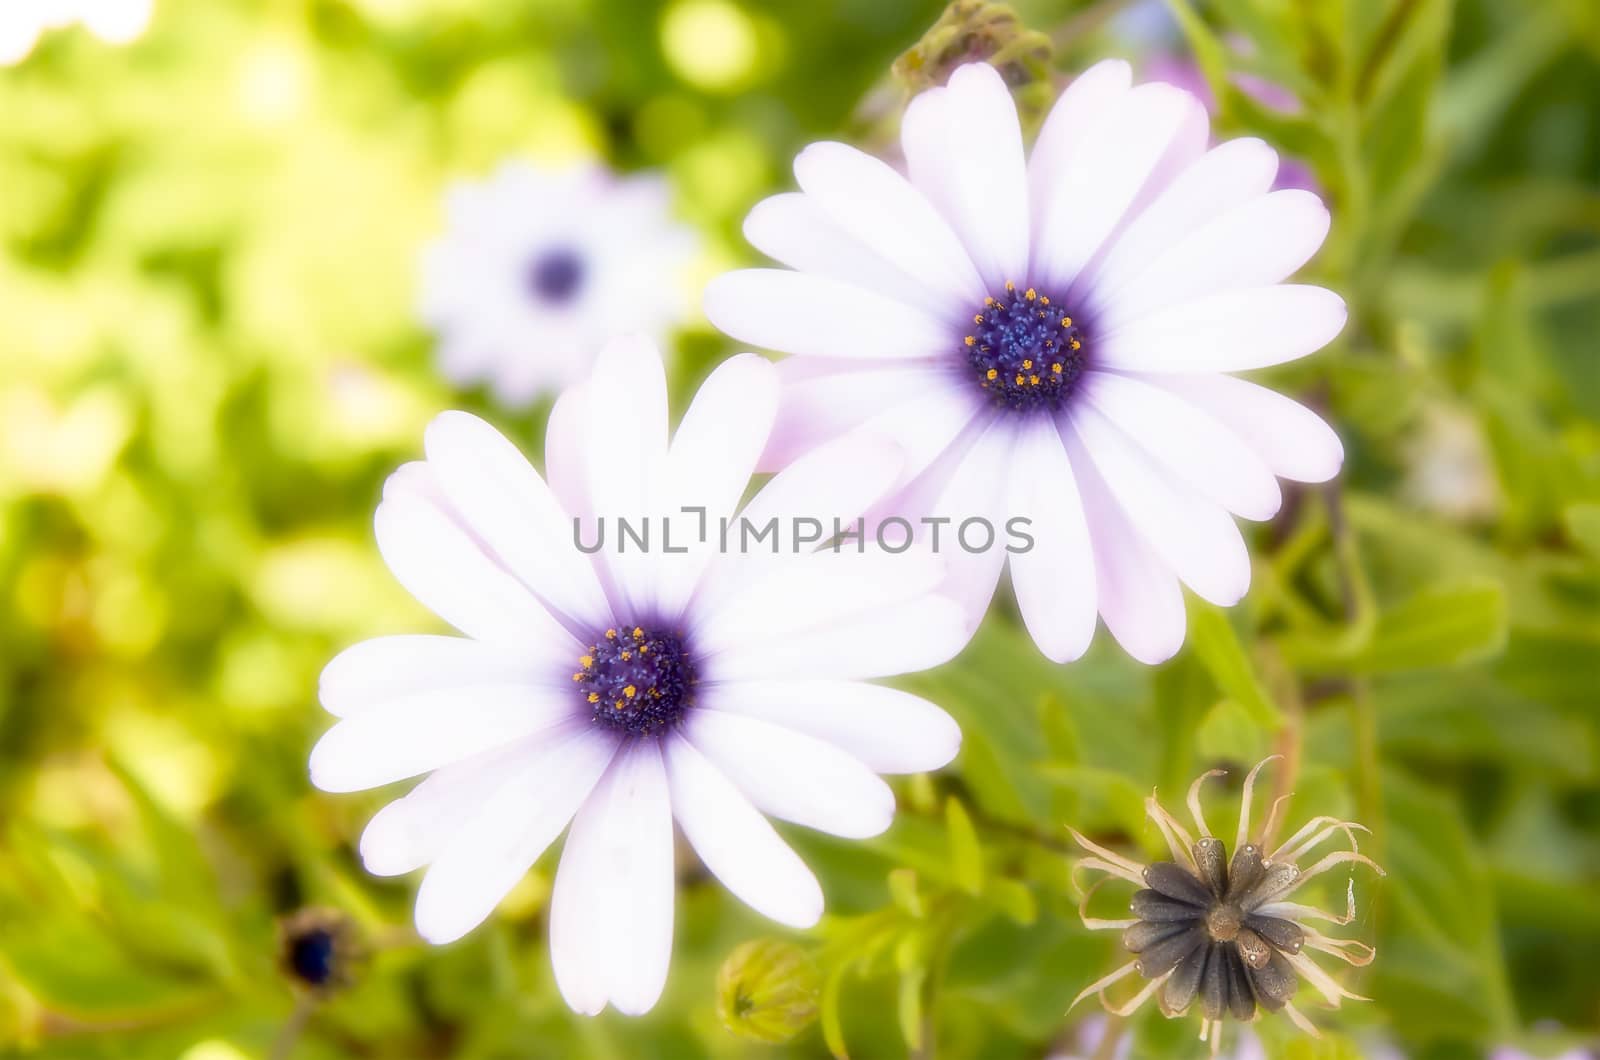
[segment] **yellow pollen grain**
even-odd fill
[[[580,656],[579,662],[584,669],[588,669],[593,666],[593,657],[589,655]]]
[[[984,318],[982,314],[975,314],[974,319],[974,323],[978,324],[982,324],[984,322]]]
[[[991,381],[997,378],[997,369],[991,368],[986,373],[986,378]]]
[[[631,699],[635,697],[637,693],[636,686],[630,684],[623,689],[625,698]]]
[[[975,336],[969,336],[971,335],[965,337],[964,341],[966,346],[970,347],[975,345],[976,341]]]
[[[617,631],[614,629],[608,629],[605,634],[606,638],[614,640],[617,635]]]
[[[632,652],[627,651],[623,651],[620,655],[621,661],[627,661],[631,659]]]
[[[1079,350],[1081,347],[1081,341],[1074,339],[1071,343],[1071,349],[1075,351]]]
[[[1048,306],[1050,303],[1048,296],[1041,296],[1040,301],[1042,306]]]
[[[1029,380],[1030,385],[1037,386],[1040,382],[1040,376],[1036,375],[1030,375]]]
[[[1024,382],[1024,376],[1019,373],[1015,378],[1015,384],[1021,386]]]
[[[632,632],[633,639],[642,639],[644,635],[644,632],[641,627],[636,626]]]
[[[1033,361],[1030,359],[1025,359],[1022,363],[1022,368],[1025,370],[1031,370],[1033,366]]]
[[[639,652],[641,656],[647,654],[649,649],[649,644],[640,645]]]
[[[619,711],[623,709],[624,705],[622,700],[618,699],[613,704],[613,709]]]
[[[996,304],[996,300],[991,296],[986,296],[985,301],[985,307],[992,307]]]
[[[1005,289],[1009,292],[1014,292],[1016,288],[1014,282],[1007,280],[1005,284]]]
[[[599,694],[596,692],[592,692],[587,696],[587,701],[592,704],[597,703],[600,698]]]
[[[1059,363],[1053,364],[1051,369],[1053,373],[1058,374],[1062,373],[1064,367]]]
[[[583,680],[586,675],[581,672],[572,674],[572,681],[579,682]]]
[[[1026,298],[1031,301],[1036,300],[1038,296],[1036,290],[1030,287],[1025,293]]]

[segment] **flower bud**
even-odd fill
[[[718,1013],[725,1028],[738,1035],[765,1042],[787,1042],[817,1019],[820,981],[818,970],[805,950],[793,943],[777,939],[759,939],[743,943],[732,951],[719,970],[717,995]]]

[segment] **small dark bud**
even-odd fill
[[[1021,94],[1024,111],[1040,109],[1053,93],[1050,70],[1052,45],[1048,35],[1026,28],[1010,5],[979,0],[954,0],[922,38],[892,64],[893,76],[913,94],[945,83],[954,70],[965,63],[984,61],[995,67],[1008,85]],[[1035,108],[1033,96],[1040,95],[1040,108]]]
[[[340,911],[322,908],[303,908],[282,919],[279,924],[279,965],[282,972],[298,989],[317,995],[331,994],[353,982],[366,958],[365,947],[353,923]]]

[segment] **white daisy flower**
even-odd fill
[[[423,322],[438,335],[441,372],[456,385],[489,384],[500,401],[516,407],[585,377],[604,342],[623,334],[642,333],[657,337],[686,316],[690,303],[682,276],[698,245],[693,230],[673,221],[667,181],[655,175],[618,176],[595,163],[543,168],[524,162],[509,162],[484,183],[459,183],[447,193],[447,232],[424,252],[421,306]]]
[[[1031,518],[1035,547],[1011,557],[1012,581],[1023,618],[1041,651],[1061,662],[1085,651],[1099,615],[1130,655],[1150,663],[1172,656],[1186,633],[1181,580],[1206,600],[1230,606],[1248,589],[1250,560],[1231,514],[1262,521],[1281,504],[1276,477],[1324,481],[1341,467],[1342,445],[1320,418],[1287,398],[1229,374],[1292,360],[1321,348],[1339,333],[1347,315],[1341,298],[1321,288],[1280,283],[1315,253],[1328,230],[1329,214],[1314,194],[1296,190],[1270,191],[1278,158],[1262,141],[1241,138],[1210,149],[1204,106],[1179,88],[1156,83],[1133,87],[1128,64],[1108,60],[1081,75],[1057,102],[1027,158],[1011,96],[993,68],[974,63],[911,102],[901,130],[909,177],[843,143],[814,143],[794,163],[801,191],[758,203],[744,226],[750,242],[793,270],[745,270],[714,280],[705,300],[710,319],[736,338],[789,353],[780,419],[763,463],[779,467],[819,442],[862,429],[893,438],[911,455],[892,514]],[[987,606],[1006,554],[993,549],[955,571],[975,613]]]
[[[153,16],[154,0],[6,0],[0,7],[0,66],[17,64],[28,57],[46,32],[80,23],[103,42],[115,45],[127,44],[142,36]]]
[[[487,423],[459,411],[441,414],[425,432],[426,457],[391,476],[375,518],[378,547],[404,587],[464,636],[386,636],[355,645],[330,662],[321,679],[321,703],[340,719],[311,752],[311,779],[325,791],[348,792],[430,775],[374,817],[359,842],[368,871],[389,876],[428,866],[416,903],[417,931],[435,944],[456,940],[481,922],[570,822],[550,904],[551,950],[558,987],[575,1011],[643,1013],[657,1001],[667,975],[674,902],[673,818],[709,870],[750,907],[788,926],[811,926],[824,907],[819,883],[763,815],[847,837],[872,837],[890,825],[895,797],[877,774],[932,770],[952,760],[961,738],[953,719],[927,701],[865,680],[921,669],[952,657],[971,634],[964,610],[929,591],[944,575],[936,556],[845,551],[763,553],[579,551],[572,521],[703,506],[712,525],[735,512],[777,412],[777,372],[750,353],[723,363],[705,383],[668,445],[665,377],[657,350],[640,338],[608,345],[588,382],[560,397],[549,421],[546,481]],[[888,445],[825,448],[771,479],[742,510],[754,522],[784,512],[852,521],[899,476],[899,452]]]

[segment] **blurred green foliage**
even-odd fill
[[[808,139],[845,135],[885,150],[902,94],[887,71],[939,17],[937,2],[657,0],[161,0],[150,33],[123,50],[65,30],[0,79],[0,1051],[56,1057],[536,1057],[859,1056],[1035,1057],[1074,1038],[1089,1013],[1066,1004],[1115,960],[1113,941],[1080,928],[1063,825],[1154,852],[1140,802],[1154,785],[1170,796],[1203,768],[1288,749],[1298,763],[1296,814],[1349,813],[1370,825],[1389,879],[1356,884],[1378,961],[1351,982],[1375,1001],[1326,1016],[1320,1044],[1262,1025],[1270,1056],[1356,1056],[1387,1043],[1419,1056],[1479,1056],[1493,1042],[1551,1048],[1600,1034],[1600,353],[1600,17],[1591,0],[1172,0],[1171,9],[1219,98],[1218,131],[1261,135],[1311,166],[1334,208],[1334,235],[1310,272],[1350,298],[1352,323],[1335,347],[1272,378],[1327,410],[1350,449],[1346,474],[1331,488],[1296,492],[1276,522],[1254,529],[1255,588],[1231,614],[1191,605],[1191,642],[1173,663],[1145,670],[1102,640],[1081,664],[1056,668],[1039,657],[1002,604],[958,661],[907,683],[955,712],[967,736],[955,768],[901,783],[899,823],[867,844],[787,832],[823,878],[831,918],[797,941],[821,975],[821,1019],[783,1047],[732,1034],[718,1015],[718,969],[741,942],[781,935],[686,863],[668,994],[646,1019],[573,1017],[556,995],[542,938],[550,865],[533,872],[492,921],[460,944],[433,950],[409,932],[412,882],[367,878],[352,850],[362,824],[388,795],[325,797],[308,787],[305,753],[327,722],[314,702],[317,670],[339,646],[378,632],[432,627],[380,565],[368,523],[383,475],[416,453],[427,417],[448,406],[480,408],[536,452],[544,409],[513,414],[441,385],[413,313],[416,249],[440,226],[440,188],[508,157],[591,154],[672,174],[683,214],[707,232],[706,275],[750,257],[737,225],[756,197],[789,186],[788,159]],[[353,988],[314,1007],[276,969],[276,921],[307,904],[340,910],[358,925],[372,956]],[[1019,3],[1024,24],[1051,36],[1059,73],[1131,49],[1116,1]],[[673,378],[680,398],[729,347],[702,324],[682,336]],[[1136,1020],[1137,1055],[1200,1055],[1194,1023]],[[1274,111],[1235,86],[1244,73],[1290,88],[1300,107]]]

